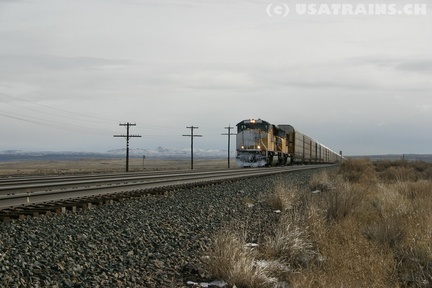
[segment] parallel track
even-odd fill
[[[313,166],[279,167],[268,169],[246,169],[203,171],[199,172],[191,171],[178,171],[147,173],[107,174],[102,175],[38,177],[0,179],[0,218],[4,219],[27,214],[33,215],[45,211],[64,211],[66,207],[74,207],[91,203],[99,203],[109,200],[138,196],[142,195],[160,193],[185,187],[201,186],[235,179],[264,176],[285,173],[293,171],[326,167],[323,165],[315,165]]]

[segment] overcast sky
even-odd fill
[[[131,139],[130,148],[189,147],[191,138],[181,136],[190,133],[186,126],[199,126],[194,132],[204,137],[195,139],[195,148],[226,149],[227,137],[222,135],[228,125],[234,126],[243,119],[260,118],[275,124],[289,124],[336,151],[342,150],[345,155],[404,153],[432,153],[432,3],[427,4],[427,15],[347,15],[325,14],[301,15],[295,5],[306,1],[196,0],[0,0],[0,116],[1,124],[0,151],[12,149],[35,151],[87,151],[104,152],[125,147],[125,141],[112,135],[127,133],[119,123],[132,122],[131,133],[144,136]],[[372,0],[367,3],[384,3],[402,9],[407,5],[426,2],[403,0]],[[361,1],[339,0],[327,2],[358,5]],[[326,3],[322,0],[308,3]]]

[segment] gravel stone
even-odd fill
[[[206,278],[206,273],[202,269],[200,258],[204,256],[203,251],[211,245],[212,237],[219,230],[231,223],[237,222],[247,227],[247,242],[256,244],[260,237],[271,232],[279,216],[263,200],[267,194],[273,193],[275,185],[282,181],[290,185],[303,186],[307,184],[314,171],[299,171],[280,176],[270,176],[227,182],[221,184],[189,189],[178,190],[165,196],[149,196],[125,200],[83,211],[71,212],[58,216],[45,216],[29,218],[9,223],[0,223],[0,286],[5,287],[187,287],[187,281],[198,282]],[[210,282],[216,279],[206,279]]]

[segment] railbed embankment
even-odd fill
[[[198,188],[178,190],[165,196],[152,196],[126,200],[88,210],[51,217],[46,216],[30,218],[10,223],[0,223],[0,285],[13,287],[17,286],[48,287],[183,287],[192,275],[186,275],[184,267],[200,267],[200,259],[206,249],[211,243],[213,235],[228,225],[236,223],[241,225],[247,235],[248,241],[256,243],[274,228],[278,216],[265,200],[266,196],[274,192],[275,185],[282,182],[301,187],[307,185],[311,175],[320,171],[315,169],[311,171],[300,171],[274,176],[228,182],[221,184]]]

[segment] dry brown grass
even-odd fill
[[[361,233],[361,228],[351,219],[347,218],[335,224],[329,226],[327,222],[320,222],[319,227],[322,233],[312,234],[314,244],[320,255],[320,261],[309,268],[292,275],[290,282],[293,287],[395,287],[391,278],[394,261],[388,250],[380,248],[377,244],[367,240]]]
[[[261,275],[265,275],[266,285],[273,287],[278,283],[284,283],[292,287],[432,287],[432,175],[428,174],[432,165],[421,163],[411,163],[404,162],[374,164],[366,160],[350,160],[343,164],[337,173],[320,173],[311,178],[309,187],[305,190],[278,185],[266,203],[282,211],[279,224],[271,236],[267,236],[260,247],[253,252],[253,260],[248,260],[249,265],[256,266],[257,261],[264,260],[268,263],[278,263],[278,265],[267,265],[264,270],[254,270]],[[240,287],[262,287],[256,283],[236,282],[231,274],[230,283]],[[243,247],[244,243],[229,242],[224,244]],[[226,246],[223,250],[230,250]],[[237,253],[238,258],[243,256]]]
[[[349,159],[343,162],[340,167],[339,174],[347,181],[351,183],[359,183],[364,185],[369,184],[367,185],[372,185],[376,183],[377,179],[377,175],[373,163],[366,159],[359,159],[357,160],[353,159]]]
[[[326,213],[325,215],[328,222],[335,221],[339,221],[347,217],[357,209],[361,204],[364,195],[364,191],[358,187],[347,183],[345,185],[341,184],[338,185],[333,189],[326,192],[321,195],[322,207]]]
[[[257,265],[257,252],[246,246],[245,237],[239,233],[239,229],[230,229],[224,230],[217,234],[214,240],[213,248],[210,253],[209,262],[209,272],[214,276],[225,280],[231,283],[235,283],[237,287],[273,287],[275,279],[271,277],[270,271],[264,266]]]
[[[432,165],[424,162],[418,161],[408,161],[402,160],[394,161],[382,160],[374,163],[377,173],[380,179],[387,182],[406,181],[415,181],[419,179],[432,179]]]
[[[290,189],[288,189],[280,184],[277,184],[273,193],[267,198],[267,202],[271,208],[272,207],[275,210],[285,211],[286,210],[292,208],[293,203],[296,201],[296,196],[298,191],[296,188]]]
[[[289,215],[283,215],[276,230],[274,235],[266,237],[263,247],[260,249],[263,258],[270,260],[277,260],[289,267],[295,269],[308,266],[315,257],[316,253],[314,250],[307,231],[297,223],[292,221],[292,217]]]
[[[325,171],[323,171],[318,173],[312,175],[312,176],[309,182],[309,187],[311,191],[320,192],[325,192],[329,191],[333,189],[336,183],[340,181],[339,177],[337,177],[337,175],[331,175],[338,178],[338,180],[329,178],[331,177],[329,173]]]

